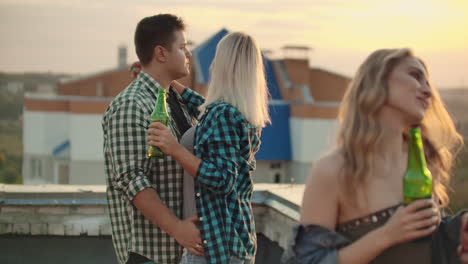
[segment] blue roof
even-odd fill
[[[196,71],[196,79],[198,83],[207,84],[209,79],[209,68],[211,63],[214,58],[217,45],[222,38],[229,33],[226,29],[221,29],[220,31],[211,37],[200,45],[195,48],[192,52],[194,58]]]
[[[279,91],[278,84],[274,71],[272,62],[269,58],[263,57],[264,66],[265,70],[265,76],[271,99],[276,100],[283,100]]]
[[[269,160],[273,161],[288,160],[292,159],[291,143],[289,119],[290,115],[290,104],[270,104],[269,107],[272,123],[264,128],[262,131],[261,140],[261,148],[255,156],[257,160]]]
[[[217,45],[221,39],[229,33],[226,29],[222,29],[200,45],[195,48],[192,52],[196,69],[196,80],[198,83],[207,84],[210,76],[209,68],[211,63],[214,58]],[[263,60],[265,71],[265,76],[267,80],[267,83],[272,100],[280,100],[282,99],[278,89],[278,84],[274,72],[272,62],[267,58],[263,56]]]
[[[269,107],[272,123],[263,129],[261,139],[261,147],[259,151],[256,155],[256,160],[291,160],[291,144],[289,119],[290,115],[290,108],[289,104],[283,103],[281,95],[278,88],[278,82],[274,73],[272,61],[264,56],[263,56],[266,80],[271,98],[274,104],[270,103]],[[197,83],[207,84],[209,79],[209,68],[214,57],[217,45],[221,39],[229,33],[227,29],[222,29],[192,51],[195,66],[196,78]]]

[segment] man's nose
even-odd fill
[[[191,58],[192,56],[192,55],[191,51],[187,49],[185,55],[186,53],[186,57],[188,58]]]

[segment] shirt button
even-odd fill
[[[204,240],[203,243],[206,244],[207,244],[207,240]]]
[[[200,193],[196,193],[196,196],[199,197],[201,196]]]

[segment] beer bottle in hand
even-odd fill
[[[159,122],[167,126],[168,120],[169,119],[166,102],[166,90],[164,89],[158,89],[158,94],[154,109],[151,116],[151,121],[154,122]],[[162,158],[166,155],[157,147],[149,146],[148,151],[148,157],[153,157]]]
[[[414,127],[409,130],[408,141],[408,161],[407,170],[404,176],[403,183],[404,204],[407,205],[413,201],[419,199],[432,198],[432,176],[426,165],[426,164],[421,135],[419,127]]]

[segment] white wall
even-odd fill
[[[23,150],[25,154],[52,155],[53,149],[69,139],[69,114],[62,112],[33,112],[24,110],[24,115],[23,122],[24,126],[23,131]]]
[[[72,114],[70,120],[70,130],[71,148],[70,159],[73,161],[104,161],[103,148],[103,136],[101,124],[102,114]]]
[[[42,155],[47,154],[52,155],[53,149],[67,140],[70,140],[71,145],[70,160],[103,160],[102,143],[103,143],[101,123],[102,115],[98,114],[72,114],[57,112],[33,112],[25,110],[24,115],[23,144],[24,153]]]
[[[76,161],[76,160],[70,163],[69,184],[86,185],[95,185],[106,184],[105,177],[105,166],[103,161]]]
[[[279,175],[279,183],[291,183],[290,175],[288,173],[289,161],[273,161],[257,160],[256,166],[256,170],[252,171],[252,176],[254,183],[275,183],[275,175]]]
[[[54,163],[64,158],[69,160],[69,184],[104,184],[104,165],[102,147],[103,140],[102,136],[101,119],[102,115],[98,114],[90,114],[86,115],[55,112],[35,112],[25,111],[24,116],[23,142],[25,157],[23,165],[23,174],[26,184],[49,183],[58,183],[57,164]],[[70,157],[52,157],[53,149],[67,140],[70,141]],[[40,163],[41,172],[39,176],[35,176],[30,172],[36,166],[32,166],[33,160]]]
[[[335,139],[338,122],[336,119],[300,119],[291,117],[290,120],[291,133],[292,155],[293,161],[309,163],[312,162],[318,158],[325,152],[335,145]]]

